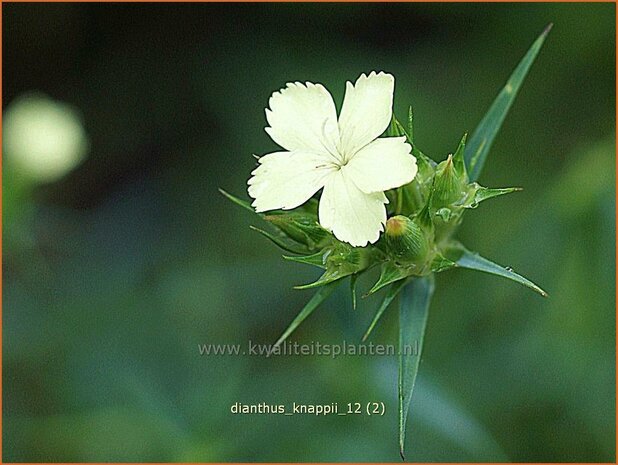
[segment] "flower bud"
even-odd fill
[[[413,220],[405,216],[398,215],[390,218],[386,224],[385,238],[389,253],[398,262],[404,264],[421,264],[426,258],[430,248],[428,239],[422,228]]]
[[[353,247],[346,243],[336,243],[334,247],[326,254],[326,264],[330,267],[338,267],[345,266],[358,271],[366,268],[370,261],[372,253],[373,253],[370,248]]]
[[[448,155],[448,159],[437,165],[433,188],[432,204],[433,208],[438,209],[448,206],[462,199],[465,194],[465,175],[458,173],[453,162],[452,155]]]
[[[264,219],[274,225],[290,238],[295,241],[306,246],[310,249],[316,249],[322,247],[329,238],[329,232],[320,226],[315,216],[310,214],[300,213],[291,213],[289,214],[276,214],[265,216]]]

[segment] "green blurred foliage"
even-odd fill
[[[408,430],[408,459],[416,461],[615,461],[615,6],[611,4],[284,4],[232,5],[8,4],[3,6],[3,109],[24,92],[41,91],[80,110],[92,145],[89,158],[61,180],[24,191],[18,175],[5,165],[3,201],[3,460],[8,461],[397,461],[397,357],[200,357],[197,346],[202,343],[273,343],[311,294],[290,288],[318,277],[315,270],[281,259],[276,248],[247,227],[256,219],[218,194],[218,186],[242,196],[257,155],[276,149],[264,131],[264,110],[271,92],[294,80],[324,82],[340,105],[345,82],[373,69],[391,71],[396,77],[396,112],[402,119],[410,102],[415,108],[415,136],[423,151],[439,161],[455,149],[461,134],[474,128],[528,46],[550,21],[555,25],[497,138],[480,181],[487,186],[517,185],[525,191],[492,201],[469,213],[459,237],[472,249],[521,271],[551,294],[546,300],[512,283],[461,269],[439,275]],[[379,302],[377,298],[361,300],[353,312],[347,288],[339,290],[296,331],[294,341],[359,342]],[[385,417],[300,417],[231,415],[231,403],[260,403],[385,401]],[[391,308],[372,335],[373,342],[395,343],[397,319]],[[361,277],[358,290],[365,292],[371,280]]]

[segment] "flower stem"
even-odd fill
[[[403,202],[403,191],[400,187],[399,189],[397,189],[396,199],[396,203],[395,214],[397,215],[401,214]]]

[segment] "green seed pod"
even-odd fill
[[[390,218],[386,224],[385,238],[389,254],[398,262],[404,264],[422,264],[426,259],[430,249],[428,238],[421,227],[413,220],[405,216],[399,215]]]
[[[453,162],[452,155],[448,155],[448,159],[437,165],[433,187],[432,206],[434,209],[438,209],[449,206],[463,198],[465,194],[465,174],[458,173]]]

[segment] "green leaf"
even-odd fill
[[[419,224],[423,225],[427,230],[434,231],[434,226],[431,214],[432,200],[430,195],[430,197],[422,209],[418,213],[415,217],[418,220]]]
[[[250,229],[258,232],[271,241],[276,245],[282,249],[288,252],[301,255],[307,253],[307,249],[301,249],[299,245],[293,245],[290,240],[281,236],[281,237],[270,233],[254,226],[250,225]]]
[[[413,145],[414,137],[414,118],[413,109],[411,105],[410,104],[408,111],[407,125],[408,127],[407,129],[409,142]]]
[[[398,386],[399,396],[399,442],[401,458],[405,460],[404,449],[405,432],[408,413],[418,371],[421,356],[429,306],[434,290],[434,279],[431,275],[426,277],[413,279],[404,289],[400,305],[399,328],[399,381]],[[418,353],[414,353],[414,347]]]
[[[471,196],[461,205],[465,208],[476,208],[480,202],[496,197],[504,195],[515,192],[519,192],[523,189],[518,187],[504,188],[487,188],[479,185],[475,183],[476,185],[476,190],[473,196]]]
[[[294,289],[300,290],[313,288],[326,285],[333,282],[345,277],[353,274],[357,271],[354,267],[348,266],[340,266],[333,268],[328,268],[325,272],[317,281],[307,284],[294,286]]]
[[[475,197],[475,201],[478,203],[488,199],[507,194],[524,190],[520,187],[502,188],[488,188],[482,187],[476,192]]]
[[[385,311],[403,288],[407,281],[403,279],[392,284],[389,289],[375,315],[370,325],[365,333],[362,338],[363,343],[367,339],[378,322]]]
[[[372,248],[356,248],[344,243],[339,243],[321,251],[322,255],[322,262],[325,266],[326,270],[324,274],[316,281],[312,283],[298,286],[294,289],[306,289],[321,286],[361,271],[367,268],[372,262],[371,258],[374,252]],[[318,257],[312,256],[307,260],[317,261]]]
[[[273,347],[273,349],[278,346],[287,339],[292,332],[327,298],[333,292],[337,285],[337,283],[332,283],[319,289],[299,313],[276,342]]]
[[[413,129],[414,120],[412,106],[409,106],[407,122],[407,128],[405,127],[393,116],[387,132],[388,136],[406,136],[408,142],[412,147],[412,155],[416,158],[419,165],[419,170],[423,170],[427,167],[432,168],[436,163],[428,157],[414,144],[413,137],[414,127]]]
[[[231,201],[237,205],[255,214],[256,214],[255,210],[251,206],[249,202],[238,198],[220,188],[219,187],[219,192]]]
[[[356,310],[357,306],[357,302],[356,287],[358,278],[360,274],[361,273],[355,273],[350,276],[350,286],[352,302],[353,309]]]
[[[424,429],[431,430],[436,435],[454,445],[468,457],[495,462],[512,462],[484,424],[456,398],[457,385],[447,389],[428,373],[423,371],[423,376],[417,378],[413,408],[415,418],[418,423],[422,423]]]
[[[457,266],[457,264],[445,257],[438,253],[432,261],[431,266],[431,272],[438,273],[444,271]]]
[[[310,255],[292,256],[288,256],[284,255],[283,258],[287,260],[310,265],[316,266],[321,268],[326,269],[326,253],[322,251]]]
[[[389,284],[400,280],[410,276],[411,272],[409,268],[399,266],[390,260],[383,263],[381,270],[381,275],[376,283],[368,292],[364,297],[366,297],[376,292]]]
[[[412,154],[417,160],[418,168],[420,173],[425,176],[437,166],[437,163],[421,151],[416,144],[412,144]]]
[[[404,127],[396,118],[394,114],[393,114],[389,125],[385,134],[389,137],[395,137],[406,136],[409,140],[409,137]]]
[[[490,148],[516,96],[521,85],[552,27],[551,23],[536,40],[513,72],[506,84],[494,101],[488,111],[475,130],[465,149],[465,158],[470,179],[474,181],[478,179]]]
[[[515,272],[509,267],[504,267],[493,262],[481,256],[466,249],[462,245],[457,248],[452,249],[448,252],[449,258],[456,263],[457,267],[480,271],[499,276],[512,280],[533,290],[544,297],[548,295],[545,291],[531,281]]]

